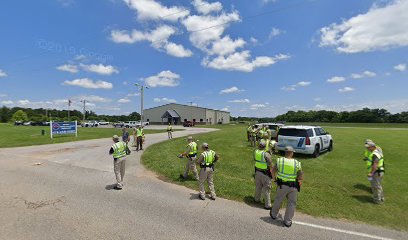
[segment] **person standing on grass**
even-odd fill
[[[266,148],[266,143],[263,139],[262,141],[260,141],[258,149],[256,149],[254,153],[255,167],[255,202],[259,203],[261,200],[261,195],[264,194],[265,198],[265,204],[264,208],[267,210],[271,210],[271,201],[270,194],[272,182],[271,168],[272,166],[272,157]]]
[[[172,133],[173,129],[172,131],[172,126],[170,122],[169,122],[167,127],[168,139],[172,139]]]
[[[129,150],[128,149],[127,145],[123,142],[120,141],[118,136],[114,135],[112,139],[113,139],[114,144],[112,145],[110,149],[109,154],[113,156],[114,164],[114,171],[116,178],[117,183],[115,188],[121,190],[123,187],[123,181],[125,173],[125,169],[126,155]]]
[[[303,172],[301,167],[301,163],[293,158],[294,150],[290,145],[285,148],[285,157],[279,158],[278,157],[276,165],[272,168],[272,176],[276,178],[276,182],[278,186],[273,206],[270,212],[270,216],[274,221],[276,219],[279,212],[279,210],[284,199],[287,198],[288,202],[285,214],[283,223],[285,227],[291,227],[292,223],[292,219],[294,215],[296,209],[297,199],[297,195],[300,190],[300,181],[303,180]]]
[[[246,129],[247,135],[247,141],[250,142],[251,140],[251,132],[252,128],[250,122],[248,125],[247,131]]]
[[[256,147],[256,136],[257,134],[254,126],[252,126],[251,129],[251,140],[250,138],[251,145],[252,147]]]
[[[368,179],[370,182],[373,195],[373,202],[376,204],[383,204],[385,199],[384,200],[384,195],[382,185],[381,185],[385,170],[384,165],[384,159],[383,154],[381,149],[377,148],[376,144],[372,141],[368,141],[364,144],[368,152],[367,167],[368,175]]]
[[[136,151],[143,150],[143,142],[144,134],[143,129],[141,125],[140,124],[136,130],[136,137],[137,141],[136,143],[137,147],[136,145]]]
[[[183,179],[187,179],[190,170],[192,171],[196,180],[200,179],[199,178],[199,177],[196,166],[197,147],[197,143],[194,141],[192,136],[189,136],[187,139],[188,145],[187,143],[186,151],[178,156],[180,157],[178,158],[186,157],[188,158],[185,171],[183,175],[181,175],[179,176]]]
[[[197,162],[197,164],[199,164],[201,168],[199,176],[199,197],[201,200],[205,200],[205,189],[204,185],[205,181],[207,181],[209,189],[210,189],[210,197],[211,201],[216,199],[216,195],[213,181],[214,165],[219,159],[219,158],[218,154],[214,152],[215,151],[209,149],[209,145],[207,143],[203,143],[202,146],[203,153],[200,156]]]

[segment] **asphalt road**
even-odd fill
[[[271,221],[268,211],[232,201],[222,199],[201,201],[197,199],[196,191],[161,181],[152,173],[144,169],[139,161],[141,152],[132,152],[127,161],[127,171],[125,179],[125,187],[122,191],[112,190],[114,179],[112,159],[107,152],[113,142],[109,139],[103,139],[50,145],[16,148],[0,149],[0,240],[25,239],[201,239],[265,239],[269,238],[288,239],[408,239],[408,233],[384,229],[378,226],[315,218],[300,214],[295,215],[295,222],[290,229],[284,228],[279,221]],[[173,133],[175,137],[211,131],[211,129],[194,128]],[[147,145],[167,139],[167,133],[147,135]]]

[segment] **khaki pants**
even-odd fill
[[[371,186],[373,195],[373,201],[376,203],[380,203],[384,202],[384,196],[383,189],[381,183],[384,176],[384,173],[382,172],[380,173],[375,173],[372,178],[371,182]]]
[[[277,187],[277,192],[275,197],[273,206],[271,210],[271,216],[275,218],[276,218],[278,214],[282,204],[282,203],[285,197],[288,201],[284,218],[284,222],[287,226],[292,224],[292,219],[294,215],[296,208],[298,190],[296,188],[287,186],[286,185],[282,185]]]
[[[192,171],[196,180],[200,179],[197,171],[196,162],[196,157],[188,157],[188,158],[185,171],[183,177],[186,178],[187,178],[190,170]]]
[[[116,177],[117,185],[120,189],[122,187],[122,183],[124,178],[125,172],[125,167],[126,157],[121,157],[123,158],[119,158],[115,160],[114,161],[114,172]]]
[[[172,132],[171,131],[167,131],[168,134],[168,138],[171,139],[172,137]]]
[[[201,168],[199,176],[199,193],[202,198],[206,197],[205,196],[205,188],[204,184],[206,180],[208,182],[208,186],[210,190],[211,197],[215,198],[216,196],[213,181],[213,176],[214,170],[211,168],[207,167],[205,168]]]
[[[271,206],[271,200],[270,196],[272,180],[270,177],[263,173],[256,170],[255,175],[255,202],[259,202],[263,193],[265,197],[265,208],[270,208]]]

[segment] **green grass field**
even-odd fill
[[[0,148],[25,146],[58,143],[83,140],[103,138],[111,137],[116,134],[120,136],[122,134],[122,130],[119,128],[78,128],[78,138],[73,135],[64,135],[56,136],[52,139],[50,139],[49,131],[49,127],[29,126],[15,126],[7,124],[0,124]],[[156,133],[165,132],[165,130],[145,130],[146,134],[152,133]],[[41,133],[42,128],[47,132],[43,137]]]
[[[408,130],[373,129],[357,128],[345,128],[325,127],[334,137],[334,152],[322,154],[319,158],[315,159],[305,156],[297,155],[296,158],[301,161],[305,174],[305,178],[298,202],[298,211],[315,216],[319,216],[365,222],[401,230],[408,230],[408,176],[405,172],[408,167],[408,155],[405,149],[408,138]],[[253,150],[245,140],[245,124],[216,126],[220,131],[196,136],[200,143],[208,142],[213,149],[220,154],[222,160],[216,165],[215,182],[217,195],[221,197],[244,202],[253,206],[254,183],[253,176],[254,171]],[[197,182],[192,180],[180,181],[179,174],[184,170],[186,159],[179,159],[175,156],[182,152],[186,144],[185,139],[173,139],[173,140],[150,146],[141,158],[146,167],[164,176],[166,180],[192,188],[198,189]],[[385,155],[386,173],[383,185],[385,192],[386,203],[382,205],[372,205],[369,183],[366,178],[366,168],[365,163],[362,159],[364,150],[363,143],[366,138],[372,139],[382,147]],[[386,127],[401,127],[401,125],[386,124]],[[272,190],[272,200],[276,189],[275,185]],[[372,127],[369,125],[357,125],[364,127]]]

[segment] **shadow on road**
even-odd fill
[[[259,203],[255,202],[255,200],[253,196],[245,196],[243,200],[246,204],[252,207],[263,209],[263,205],[264,207],[263,203]]]
[[[116,184],[108,184],[110,185],[106,185],[105,188],[107,190],[120,190],[116,188]]]
[[[274,220],[269,216],[265,217],[267,216],[263,217],[260,218],[260,219],[267,223],[280,227],[283,227],[283,223],[281,218],[276,218],[278,219]]]
[[[353,195],[352,197],[356,199],[362,203],[373,203],[372,198],[371,196],[363,195]]]
[[[199,194],[195,193],[190,193],[190,200],[201,200],[199,198]]]
[[[365,191],[369,193],[370,193],[372,192],[370,187],[366,185],[359,183],[357,184],[356,185],[355,183],[354,188],[364,191]]]

